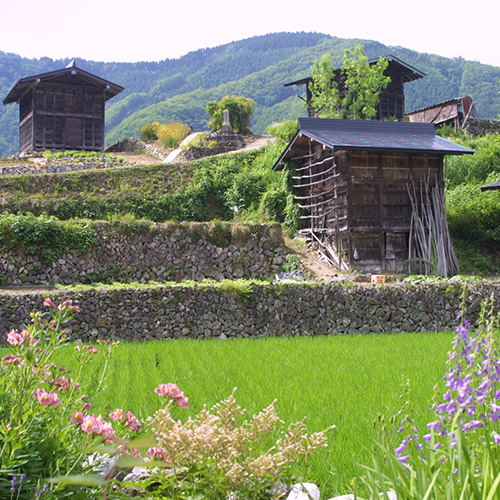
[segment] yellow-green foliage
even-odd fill
[[[182,140],[189,135],[191,129],[187,124],[175,121],[174,122],[164,123],[154,122],[144,125],[141,129],[143,140],[158,140],[167,147],[173,148],[177,147]]]
[[[235,131],[241,134],[251,134],[249,126],[251,117],[255,108],[255,103],[253,99],[240,96],[225,96],[218,102],[208,102],[206,110],[210,117],[209,126],[214,131],[218,130],[222,127],[223,117],[223,111],[228,110],[231,125]]]

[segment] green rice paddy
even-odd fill
[[[400,334],[221,340],[175,340],[120,344],[111,358],[106,386],[97,397],[93,411],[105,415],[115,408],[127,409],[144,418],[152,414],[160,407],[161,402],[153,389],[161,383],[175,382],[190,399],[190,410],[176,409],[178,418],[183,419],[198,412],[205,404],[209,407],[230,395],[236,386],[236,400],[252,416],[277,398],[277,412],[287,424],[305,418],[310,432],[318,431],[333,425],[337,427],[329,433],[329,450],[315,457],[303,479],[318,483],[326,495],[348,493],[353,478],[363,474],[362,464],[371,465],[373,454],[381,458],[375,440],[381,437],[382,425],[373,425],[383,415],[386,422],[401,409],[404,402],[404,381],[410,380],[412,413],[422,428],[428,420],[435,385],[441,381],[452,339],[452,333]],[[75,357],[70,348],[62,351],[58,362],[70,367]],[[388,431],[394,435],[397,423]],[[98,377],[95,373],[88,373],[88,377]]]

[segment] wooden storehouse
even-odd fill
[[[386,89],[381,92],[379,102],[377,106],[377,111],[376,120],[394,118],[401,120],[405,117],[404,106],[404,84],[424,77],[426,74],[414,68],[396,57],[391,55],[383,56],[388,62],[388,66],[384,73],[385,75],[390,77],[391,80]],[[312,118],[316,116],[316,112],[312,105],[312,95],[309,86],[313,77],[307,77],[300,80],[286,83],[284,87],[306,85],[306,101],[308,112],[308,117]],[[341,90],[342,88],[342,75],[339,69],[335,73],[335,78]],[[379,60],[379,58],[368,60],[368,64],[376,64]]]
[[[467,129],[470,119],[478,119],[479,115],[475,107],[473,96],[467,96],[459,98],[450,99],[441,103],[423,108],[405,114],[406,120],[410,122],[419,122],[432,123],[438,128],[445,126],[452,126],[456,132],[461,129]]]
[[[446,273],[458,266],[449,240],[444,206],[443,159],[445,155],[469,154],[473,151],[437,136],[432,124],[421,123],[304,118],[299,120],[298,131],[273,168],[278,170],[287,165],[293,169],[295,197],[301,210],[302,231],[321,244],[329,259],[340,269],[367,272],[397,272],[410,259],[415,262],[426,262],[436,254],[445,258],[440,274]],[[432,232],[437,239],[426,249],[421,247],[424,240],[429,240]]]
[[[4,104],[20,103],[19,151],[64,150],[104,151],[105,102],[123,90],[124,88],[78,68],[73,61],[66,68],[20,79],[14,86],[3,101]]]

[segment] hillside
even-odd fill
[[[78,65],[84,69],[125,87],[125,91],[108,102],[106,120],[108,146],[127,136],[138,136],[141,125],[154,121],[181,120],[193,126],[195,130],[206,129],[208,117],[205,111],[207,101],[218,100],[225,95],[234,94],[253,98],[257,102],[252,126],[253,132],[262,133],[269,124],[304,115],[305,109],[298,95],[306,89],[296,88],[284,88],[284,83],[309,75],[314,59],[329,51],[335,64],[341,65],[343,50],[362,43],[369,58],[392,54],[427,74],[426,78],[406,85],[406,111],[411,110],[463,95],[474,95],[481,118],[494,118],[500,113],[500,98],[498,94],[499,68],[457,58],[453,59],[421,53],[400,47],[389,47],[374,41],[354,39],[342,39],[318,33],[277,33],[251,38],[212,48],[201,49],[174,60],[170,59],[159,62],[112,63],[78,60]],[[28,59],[0,51],[0,93],[2,100],[19,78],[58,69],[67,65],[68,60]],[[16,105],[0,106],[0,157],[17,152],[18,109]]]

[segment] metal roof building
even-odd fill
[[[275,164],[274,169],[279,170],[287,164],[294,170],[294,192],[301,211],[302,231],[321,244],[332,262],[341,269],[355,269],[367,272],[396,272],[404,267],[411,268],[408,261],[417,262],[412,268],[421,271],[422,263],[430,261],[432,248],[425,247],[425,239],[431,232],[436,239],[432,244],[441,256],[440,274],[446,275],[459,269],[449,239],[444,208],[443,159],[445,155],[473,154],[472,150],[437,136],[432,124],[383,121],[370,121],[305,118],[299,120],[297,133]]]

